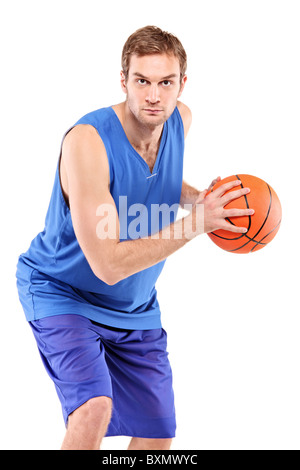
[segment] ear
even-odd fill
[[[125,75],[123,71],[123,69],[120,73],[121,79],[121,88],[124,93],[127,94],[127,90],[126,81]]]
[[[185,76],[182,79],[182,80],[179,93],[178,98],[180,97],[184,89],[187,79],[187,75],[183,75]]]

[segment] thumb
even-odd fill
[[[206,189],[202,191],[201,191],[198,196],[196,202],[197,203],[201,202],[201,200],[202,202],[208,192],[208,190]]]

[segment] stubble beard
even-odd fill
[[[137,123],[153,131],[157,127],[162,126],[169,118],[173,112],[176,106],[176,104],[169,114],[165,109],[158,105],[157,108],[162,109],[162,111],[159,116],[147,116],[145,109],[151,109],[151,108],[155,109],[154,106],[150,106],[145,105],[141,107],[136,108],[132,103],[130,99],[127,94],[127,102],[128,108],[135,119]]]

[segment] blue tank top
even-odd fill
[[[34,238],[27,252],[20,256],[17,268],[18,289],[21,300],[26,278],[30,284],[33,270],[72,288],[81,299],[81,314],[103,324],[130,329],[145,329],[161,327],[160,312],[155,285],[164,265],[164,261],[137,273],[111,286],[99,279],[92,271],[79,245],[74,232],[70,211],[65,201],[61,188],[58,161],[53,189],[46,217],[44,230]],[[181,117],[177,107],[164,125],[157,157],[152,173],[146,162],[136,151],[130,143],[112,106],[91,112],[80,119],[69,130],[79,124],[90,124],[97,130],[105,146],[109,164],[110,178],[110,190],[118,211],[120,223],[120,242],[155,233],[165,225],[175,220],[180,199],[182,183],[184,144],[184,131]],[[56,310],[49,300],[49,308],[46,306],[37,313],[23,303],[28,322],[46,316],[66,313],[62,307]],[[170,220],[165,220],[160,216],[153,217],[153,210],[159,212],[159,208],[163,203],[174,209],[169,211]]]

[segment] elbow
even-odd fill
[[[110,286],[114,286],[122,280],[126,278],[128,275],[122,267],[122,263],[120,262],[120,258],[116,256],[114,252],[108,250],[104,253],[102,253],[102,256],[97,259],[93,258],[89,260],[90,266],[95,276],[100,280],[106,284]]]
[[[121,276],[121,275],[118,270],[111,267],[106,267],[104,270],[102,266],[100,267],[92,268],[92,270],[96,277],[106,284],[110,286],[116,285],[119,282],[123,279],[125,278]]]
[[[104,279],[102,279],[107,285],[112,286],[116,285],[116,284],[122,280],[122,278],[118,276],[111,274],[113,273],[108,273],[110,274],[106,275]]]

